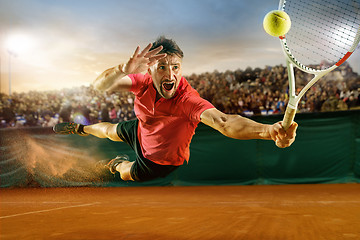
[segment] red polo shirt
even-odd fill
[[[160,165],[171,165],[178,166],[183,164],[184,160],[188,161],[190,156],[189,147],[192,137],[199,122],[201,113],[206,110],[214,107],[211,103],[200,97],[197,91],[191,87],[184,77],[181,78],[179,86],[174,96],[170,99],[161,98],[155,103],[156,93],[151,76],[148,74],[135,74],[129,76],[132,81],[131,91],[135,94],[134,108],[136,115],[139,120],[138,131],[138,137],[144,157]]]

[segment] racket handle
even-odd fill
[[[296,113],[296,109],[293,109],[289,107],[287,107],[285,112],[283,120],[282,125],[285,131],[289,128],[293,121]]]

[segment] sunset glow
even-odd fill
[[[133,53],[137,45],[143,47],[161,35],[174,39],[184,52],[183,73],[187,74],[241,69],[272,66],[285,63],[279,40],[266,34],[262,27],[262,20],[267,12],[277,8],[278,0],[257,0],[249,2],[236,0],[221,1],[213,0],[185,0],[180,2],[161,0],[154,1],[150,4],[147,0],[129,1],[108,0],[102,1],[68,0],[58,1],[36,0],[0,0],[0,24],[1,92],[8,94],[9,62],[9,50],[18,57],[11,58],[11,75],[13,92],[26,92],[32,90],[51,90],[91,84],[98,74],[111,67],[126,61]],[[348,60],[354,71],[360,72],[360,54],[356,53]]]

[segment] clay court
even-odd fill
[[[334,114],[308,115],[299,115],[300,126],[297,139],[291,148],[280,149],[268,141],[239,141],[227,138],[205,126],[199,126],[191,144],[191,161],[164,179],[148,183],[129,183],[121,181],[118,176],[102,176],[103,172],[94,170],[96,159],[106,159],[119,153],[131,154],[129,147],[115,142],[89,137],[71,136],[61,136],[50,134],[50,129],[26,129],[26,132],[8,129],[0,131],[2,143],[0,158],[0,240],[17,239],[62,239],[66,240],[77,239],[168,240],[360,240],[360,199],[359,124],[359,112],[351,111]],[[216,163],[225,156],[222,166]]]
[[[317,240],[360,239],[360,184],[319,184],[317,185],[275,185],[253,186],[213,186],[179,187],[129,187],[107,188],[27,188],[1,189],[1,208],[0,227],[1,239],[111,239],[136,240],[149,239],[153,240],[168,239],[268,239]]]

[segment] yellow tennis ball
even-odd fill
[[[291,25],[291,21],[289,16],[286,12],[279,10],[274,10],[270,12],[264,17],[263,24],[264,29],[269,35],[277,37],[285,35],[290,29]]]

